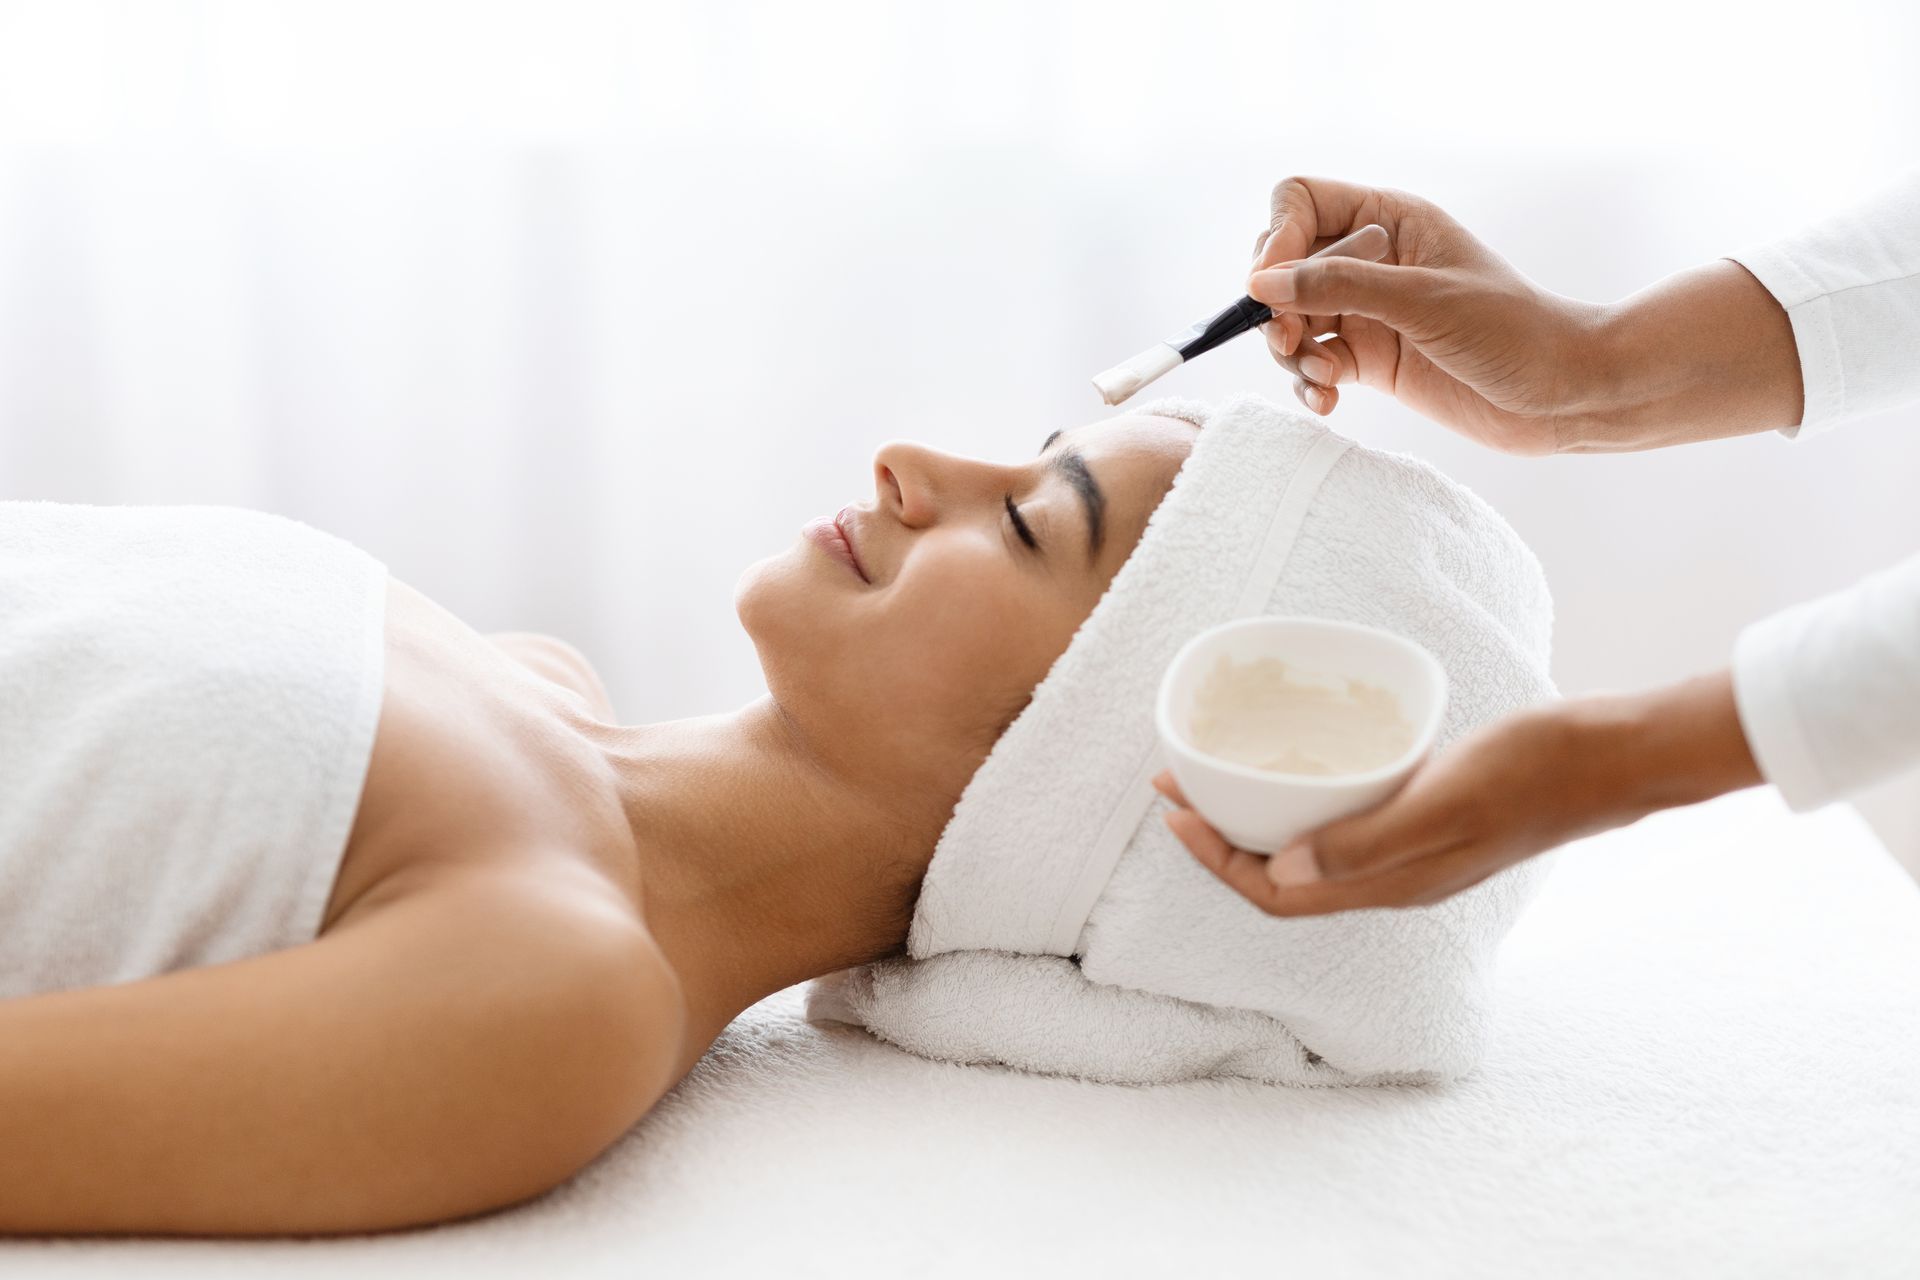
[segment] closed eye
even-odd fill
[[[1039,545],[1032,532],[1009,493],[1004,500],[1007,512],[1019,537],[1029,548],[1038,550]]]

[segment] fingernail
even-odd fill
[[[1307,384],[1305,394],[1308,405],[1315,413],[1324,414],[1328,412],[1331,402],[1329,393],[1323,389],[1313,384]]]
[[[1277,888],[1290,888],[1317,882],[1321,877],[1309,845],[1298,840],[1270,856],[1266,868],[1267,877]]]
[[[1301,356],[1298,362],[1301,374],[1310,380],[1325,385],[1332,385],[1336,376],[1336,369],[1332,361],[1325,357],[1316,355]]]
[[[1252,275],[1250,292],[1259,300],[1270,304],[1290,302],[1296,297],[1292,268],[1278,268],[1259,271]]]

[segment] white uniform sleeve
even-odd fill
[[[1920,555],[1841,592],[1802,604],[1748,626],[1736,642],[1732,666],[1737,708],[1745,734],[1762,773],[1794,810],[1807,810],[1846,796],[1920,762]],[[1851,211],[1773,243],[1735,256],[1787,309],[1799,355],[1804,389],[1803,419],[1785,435],[1813,435],[1846,419],[1920,399],[1920,176],[1919,171]]]
[[[1805,400],[1800,425],[1782,430],[1787,436],[1814,435],[1844,420],[1920,399],[1920,170],[1850,210],[1778,240],[1730,256],[1751,272],[1787,310],[1800,361]]]
[[[1920,554],[1838,593],[1796,606],[1746,627],[1736,642],[1733,661],[1735,697],[1743,730],[1763,777],[1776,786],[1791,808],[1801,812],[1846,796],[1920,762]]]

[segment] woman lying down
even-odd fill
[[[872,496],[745,573],[735,603],[765,670],[767,696],[733,712],[651,725],[622,724],[590,666],[568,645],[533,635],[481,636],[351,545],[292,520],[234,508],[0,503],[0,1229],[12,1233],[310,1234],[377,1230],[470,1215],[541,1194],[579,1170],[647,1113],[738,1013],[770,993],[814,977],[812,1017],[855,1023],[921,1054],[1138,1083],[1226,1073],[1291,1084],[1445,1079],[1472,1066],[1482,1028],[1485,965],[1527,892],[1528,863],[1434,908],[1270,919],[1196,864],[1163,823],[1151,695],[1183,640],[1235,615],[1302,612],[1384,626],[1428,645],[1449,669],[1453,695],[1442,739],[1552,692],[1545,675],[1550,609],[1536,562],[1485,504],[1416,462],[1350,446],[1312,420],[1245,399],[1216,410],[1177,401],[1051,434],[1037,456],[1003,466],[893,442],[875,456]]]

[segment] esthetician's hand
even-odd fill
[[[1334,411],[1343,385],[1358,382],[1386,392],[1417,411],[1483,444],[1513,454],[1631,450],[1790,426],[1801,420],[1801,389],[1797,353],[1788,319],[1771,294],[1739,264],[1723,259],[1678,275],[1607,306],[1582,302],[1539,288],[1435,205],[1413,194],[1321,178],[1291,177],[1273,189],[1269,224],[1256,243],[1248,293],[1283,313],[1264,327],[1274,359],[1296,374],[1295,393],[1317,415]],[[1393,247],[1380,263],[1340,258],[1301,261],[1333,240],[1373,221],[1389,230]]]
[[[1323,826],[1269,858],[1232,847],[1190,807],[1169,773],[1157,774],[1153,785],[1179,807],[1166,812],[1166,822],[1199,862],[1260,909],[1277,916],[1312,915],[1361,908],[1419,906],[1440,901],[1519,861],[1574,839],[1634,821],[1656,810],[1691,803],[1762,782],[1739,722],[1729,674],[1722,672],[1645,695],[1590,697],[1534,708],[1482,727],[1425,762],[1397,792],[1370,811]]]

